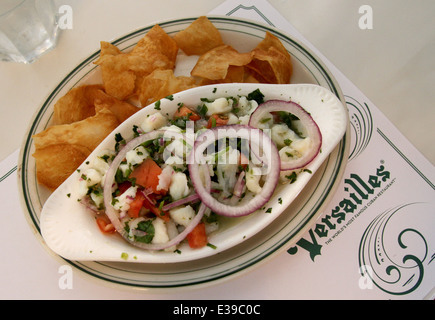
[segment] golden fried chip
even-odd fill
[[[278,84],[284,84],[290,82],[292,71],[292,65],[290,55],[280,41],[275,36],[268,32],[266,32],[265,39],[257,45],[257,46],[252,52],[252,61],[246,66],[253,71],[253,76],[257,78],[260,82],[264,82]]]
[[[256,47],[256,49],[268,50],[269,48],[273,47],[279,51],[289,59],[290,59],[290,56],[288,52],[280,40],[275,36],[269,32],[266,32],[265,37]]]
[[[265,83],[267,82],[263,79],[251,69],[245,66],[244,69],[244,78],[242,82],[247,83]]]
[[[50,127],[43,131],[33,136],[35,147],[36,149],[43,148],[50,145],[61,144],[68,144],[79,145],[87,148],[92,151],[105,137],[119,125],[119,122],[116,116],[109,110],[105,109],[99,111],[96,115],[74,123],[68,124],[57,125]]]
[[[111,55],[106,55],[104,58],[106,59],[100,59],[99,62],[101,68],[103,84],[106,92],[120,100],[124,100],[130,96],[134,93],[135,87],[136,76],[134,72],[130,69],[130,65],[128,59],[124,58],[124,54],[115,56]]]
[[[119,121],[122,122],[137,111],[139,110],[138,108],[125,101],[121,101],[105,93],[102,85],[85,85],[71,89],[68,93],[59,99],[55,104],[53,118],[54,124],[67,124],[80,121],[96,114],[96,106],[100,110],[105,107],[113,112],[117,116]]]
[[[114,96],[120,100],[124,100],[136,94],[136,89],[146,75],[157,69],[174,69],[178,48],[176,43],[159,25],[155,25],[136,45],[130,52],[124,53],[112,47],[115,47],[105,42],[101,42],[101,51],[100,58],[94,63],[101,67],[102,77],[105,90],[108,94]]]
[[[155,25],[136,45],[131,52],[131,55],[141,57],[147,59],[147,63],[151,65],[151,69],[146,69],[147,66],[143,66],[140,64],[135,65],[136,69],[132,70],[141,71],[143,67],[145,72],[149,73],[156,69],[172,69],[175,67],[175,63],[178,51],[178,45],[159,25]]]
[[[203,78],[198,80],[197,83],[199,85],[206,85],[222,83],[241,83],[246,82],[248,76],[247,73],[251,71],[243,66],[230,66],[229,65],[227,74],[225,78],[223,79],[216,80],[204,79]]]
[[[117,118],[119,123],[123,122],[139,110],[139,108],[127,102],[118,100],[113,97],[114,101],[106,100],[101,100],[97,99],[94,103],[95,107],[95,112],[97,113],[104,109],[110,110]]]
[[[240,53],[232,47],[228,45],[223,45],[209,51],[206,53],[200,56],[196,64],[191,72],[191,76],[212,80],[222,80],[227,77],[229,66],[243,66],[251,62],[252,58],[250,53]]]
[[[54,108],[53,120],[55,124],[64,124],[82,120],[88,117],[95,115],[94,100],[99,97],[101,97],[101,94],[103,87],[102,85],[90,85],[88,86],[82,86],[72,89],[55,103]]]
[[[37,149],[33,155],[36,164],[37,172],[37,181],[41,184],[52,190],[54,190],[62,184],[80,165],[89,155],[91,151],[82,146],[70,144],[57,144],[46,146],[47,147]]]
[[[172,70],[155,70],[155,71],[143,79],[143,81],[140,90],[139,98],[142,106],[145,106],[163,98],[181,91],[192,88],[196,86],[195,81],[192,77],[178,76],[177,78],[174,74]]]
[[[114,45],[108,42],[102,41],[100,43],[101,52],[100,54],[101,56],[110,55],[117,55],[122,53],[122,51],[120,50]]]
[[[219,31],[210,21],[207,17],[201,16],[193,22],[190,26],[174,35],[173,39],[175,40],[179,47],[185,53],[188,55],[201,55],[214,48],[220,46],[224,44],[221,35]]]
[[[101,142],[104,138],[118,126],[119,122],[117,118],[110,110],[102,109],[96,115],[74,123],[70,124],[55,125],[33,136],[35,148],[34,156],[36,163],[36,170],[38,181],[42,184],[51,189],[57,188],[84,160]]]

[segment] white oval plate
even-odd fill
[[[243,218],[227,218],[219,231],[209,236],[209,242],[217,248],[206,247],[199,249],[192,249],[185,243],[178,247],[180,253],[159,251],[157,252],[142,250],[129,244],[120,237],[103,235],[99,230],[92,214],[78,202],[80,173],[76,171],[46,201],[42,210],[40,221],[42,235],[49,248],[62,257],[71,260],[122,261],[154,263],[175,263],[199,259],[214,255],[237,245],[253,236],[267,226],[291,204],[323,162],[340,142],[346,130],[348,121],[347,112],[340,100],[327,89],[320,86],[308,84],[282,85],[248,84],[224,84],[194,88],[174,95],[172,100],[162,99],[160,106],[162,114],[173,115],[181,102],[193,108],[201,104],[201,98],[212,100],[222,97],[246,96],[258,88],[265,96],[265,101],[274,99],[289,100],[296,102],[309,112],[319,127],[322,134],[322,142],[321,153],[305,168],[312,172],[300,172],[295,183],[278,184],[273,196],[263,209]],[[133,138],[133,125],[139,126],[146,119],[147,115],[155,113],[154,103],[139,111],[123,123],[104,140],[85,161],[91,162],[104,150],[114,150],[115,134],[119,133],[128,141]],[[87,165],[83,164],[79,169],[85,169]],[[271,209],[270,213],[265,211]]]
[[[223,280],[227,280],[246,271],[294,245],[317,218],[335,191],[342,177],[349,153],[350,132],[348,125],[346,133],[304,188],[304,192],[297,197],[287,209],[265,228],[249,239],[218,254],[190,262],[184,262],[167,264],[157,263],[136,263],[109,261],[82,261],[63,258],[49,250],[56,257],[95,279],[101,279],[104,283],[117,284],[132,288],[161,289],[207,285]],[[23,143],[19,159],[18,182],[21,193],[22,202],[26,218],[40,241],[45,244],[41,234],[41,210],[50,193],[37,183],[35,167],[35,163],[31,155],[34,151],[32,135],[46,129],[51,123],[54,103],[70,89],[85,83],[94,83],[100,81],[99,71],[93,63],[99,56],[98,50],[86,59],[67,75],[51,93],[35,114]],[[345,104],[345,101],[337,82],[324,65],[312,52],[290,36],[274,28],[244,19],[225,17],[208,17],[222,34],[225,42],[244,52],[251,50],[263,38],[267,30],[279,38],[291,55],[294,71],[291,82],[315,84],[327,88]],[[134,46],[152,27],[152,25],[124,36],[112,42],[122,50],[127,50]],[[172,35],[189,26],[197,17],[182,19],[158,23],[168,34]],[[189,68],[187,60],[184,65],[176,66],[182,73]]]

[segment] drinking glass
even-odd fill
[[[54,48],[56,44],[59,31],[56,9],[53,0],[0,0],[0,60],[24,63],[30,63],[34,61],[43,54]]]

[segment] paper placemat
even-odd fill
[[[435,195],[434,189],[435,173],[434,167],[401,134],[368,98],[357,88],[319,52],[285,19],[266,1],[245,1],[229,0],[209,13],[247,18],[271,25],[300,40],[323,60],[339,82],[345,97],[350,114],[351,129],[351,151],[348,164],[341,183],[336,193],[318,220],[295,245],[257,270],[265,275],[260,287],[274,288],[276,295],[283,299],[433,299],[435,280]],[[18,150],[0,163],[0,196],[5,212],[21,213],[17,184]],[[261,300],[270,298],[259,291],[254,297]],[[217,292],[230,288],[232,283],[224,283]],[[187,299],[198,297],[198,293],[188,294],[181,296]],[[244,299],[242,290],[239,299]]]
[[[397,298],[415,299],[432,298],[435,282],[435,169],[401,134],[368,98],[361,92],[266,1],[227,1],[210,13],[244,17],[269,24],[297,38],[319,56],[336,78],[342,89],[350,115],[351,129],[351,152],[343,180],[336,194],[320,218],[295,246],[288,249],[288,256],[279,258],[288,268],[288,275],[281,284],[318,291],[314,294],[323,297],[374,299],[380,298],[384,299]],[[308,273],[310,277],[301,276]]]

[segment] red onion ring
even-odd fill
[[[196,141],[189,156],[188,170],[194,187],[202,202],[215,213],[221,215],[231,217],[238,217],[248,215],[262,207],[268,202],[274,191],[277,185],[280,174],[280,160],[277,148],[270,138],[259,129],[242,125],[228,125],[224,126],[216,127],[206,131],[199,136]],[[199,171],[201,162],[204,162],[203,153],[209,145],[222,138],[240,138],[249,140],[250,145],[259,143],[251,139],[252,135],[260,137],[264,147],[271,152],[265,156],[268,158],[267,166],[269,171],[268,176],[262,188],[262,191],[245,204],[234,206],[221,203],[210,194],[203,185]]]
[[[188,196],[170,203],[163,206],[162,209],[164,211],[168,211],[179,206],[189,203],[195,202],[200,199],[198,195],[197,194],[193,194]]]
[[[129,238],[127,233],[115,210],[111,205],[112,199],[112,185],[115,177],[116,171],[128,152],[144,142],[156,139],[163,135],[165,131],[157,130],[142,135],[132,140],[125,145],[114,159],[109,168],[106,174],[103,194],[106,214],[118,233],[128,242],[134,246],[147,250],[152,250],[156,251],[166,249],[178,244],[192,231],[201,220],[207,208],[204,204],[201,204],[197,214],[187,227],[179,234],[168,242],[161,244],[151,244],[136,242]],[[210,179],[206,183],[206,189],[210,191]]]
[[[319,128],[314,120],[309,113],[298,104],[292,101],[270,100],[259,105],[255,111],[250,115],[249,125],[253,127],[258,127],[258,124],[266,113],[270,113],[278,111],[283,111],[288,112],[298,117],[307,132],[307,136],[310,137],[313,143],[313,147],[300,158],[290,161],[281,161],[281,169],[282,171],[299,169],[304,167],[312,161],[319,153],[322,143],[322,135]]]

